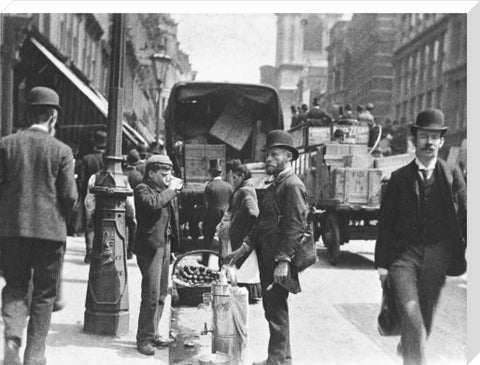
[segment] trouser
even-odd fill
[[[273,256],[263,254],[259,248],[257,251],[258,255],[264,313],[269,326],[270,338],[269,337],[267,365],[291,365],[292,361],[290,345],[289,328],[288,290],[278,284],[274,284],[270,290],[266,290],[268,286],[273,283],[273,274],[276,263]]]
[[[404,365],[420,365],[426,363],[425,350],[427,339],[431,332],[434,311],[437,304],[443,286],[451,255],[451,249],[448,241],[444,240],[432,245],[410,245],[390,266],[389,274],[396,300],[401,322],[401,346]]]
[[[45,343],[50,324],[53,306],[60,278],[62,262],[65,250],[64,242],[51,241],[27,238],[2,238],[0,242],[2,253],[0,261],[6,283],[2,291],[2,314],[5,326],[4,333],[5,340],[13,340],[20,345],[27,318],[30,314],[27,332],[27,341],[24,356],[24,364],[45,364]],[[33,274],[33,290],[30,297],[29,286]],[[31,298],[30,309],[28,306]]]
[[[158,325],[162,315],[165,301],[168,291],[168,281],[170,257],[170,243],[156,250],[154,256],[141,255],[137,255],[137,262],[142,275],[141,294],[141,302],[137,333],[136,339],[138,344],[153,341],[158,334]]]

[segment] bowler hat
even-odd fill
[[[273,130],[266,136],[266,144],[262,150],[265,151],[271,148],[277,147],[286,149],[293,153],[292,160],[296,160],[298,158],[299,154],[298,150],[294,146],[294,141],[293,137],[289,132],[281,130]]]
[[[27,97],[26,98],[26,102],[28,106],[50,106],[55,108],[60,111],[62,110],[59,104],[59,97],[57,93],[52,89],[47,87],[39,86],[31,89]]]
[[[157,154],[155,155],[153,155],[146,160],[146,166],[150,165],[151,164],[161,164],[173,166],[173,164],[171,160],[167,155]]]
[[[427,109],[420,112],[417,116],[416,120],[416,124],[411,126],[411,131],[413,135],[418,128],[431,131],[436,131],[445,132],[448,128],[444,126],[444,115],[442,111],[438,109]]]
[[[97,148],[105,148],[107,144],[107,133],[104,131],[96,131],[94,135],[93,140],[94,143]]]
[[[223,161],[220,159],[211,159],[213,160],[209,160],[209,164],[210,168],[211,171],[222,172],[223,168]]]
[[[137,164],[140,160],[140,153],[135,149],[131,149],[128,154],[126,158],[126,160],[129,165],[133,165]]]

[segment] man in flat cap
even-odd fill
[[[2,292],[2,313],[4,324],[4,364],[20,364],[19,350],[26,322],[29,315],[26,345],[23,364],[46,364],[45,343],[50,324],[52,311],[57,293],[66,241],[66,216],[78,197],[74,174],[74,162],[71,148],[54,137],[58,114],[61,109],[58,94],[52,89],[45,87],[33,87],[26,100],[29,129],[5,137],[0,140],[0,241],[1,256],[0,264],[6,284]],[[33,284],[30,306],[28,308],[29,283]]]
[[[445,130],[443,113],[437,109],[427,109],[417,114],[416,123],[411,128],[415,149],[416,158],[409,164],[393,172],[382,201],[380,215],[380,225],[375,250],[375,262],[383,286],[388,279],[393,290],[400,318],[401,340],[397,350],[402,357],[405,365],[426,363],[425,353],[426,341],[431,331],[433,315],[446,276],[461,276],[466,270],[466,262],[465,258],[467,217],[466,186],[461,172],[457,166],[449,165],[438,157],[438,151],[443,146]]]
[[[265,316],[269,326],[270,335],[268,347],[268,358],[253,365],[290,365],[292,361],[290,346],[290,339],[288,305],[288,299],[289,293],[295,294],[301,291],[298,274],[290,263],[296,252],[307,226],[307,216],[306,191],[303,183],[293,170],[292,162],[298,158],[299,152],[294,146],[292,134],[282,130],[273,130],[266,136],[266,172],[274,177],[273,181],[267,188],[261,204],[256,226],[243,242],[242,246],[226,257],[225,262],[233,264],[253,249],[257,251],[258,258]]]
[[[167,295],[170,257],[170,246],[172,241],[176,241],[179,237],[175,220],[174,208],[172,202],[184,185],[182,180],[172,176],[172,163],[168,155],[153,155],[147,159],[145,176],[142,182],[134,188],[134,199],[138,225],[136,233],[134,249],[142,276],[142,287],[141,302],[136,339],[138,351],[145,355],[153,355],[155,351],[155,346],[161,346],[168,342],[168,339],[162,339],[158,334],[158,326],[164,307],[164,301]]]

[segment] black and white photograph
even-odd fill
[[[0,11],[0,287],[1,291],[0,362],[6,365],[86,364],[251,365],[460,365],[475,362],[480,348],[474,344],[475,313],[467,302],[475,298],[475,286],[466,277],[476,262],[467,244],[467,177],[476,178],[467,167],[467,83],[470,102],[475,63],[470,63],[474,1],[414,2],[335,2],[204,1],[82,2],[45,2],[45,6],[14,0]],[[475,118],[474,106],[469,103],[468,118]],[[474,221],[469,235],[474,241]]]

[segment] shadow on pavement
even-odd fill
[[[50,330],[47,339],[47,345],[53,347],[59,347],[61,348],[71,346],[75,347],[98,348],[113,350],[117,351],[119,356],[123,358],[138,358],[145,359],[146,357],[138,352],[136,348],[136,344],[134,339],[130,341],[112,336],[104,336],[96,335],[84,332],[82,324],[73,325],[71,324],[59,324],[51,323]],[[158,354],[163,351],[168,351],[168,348],[167,348],[157,350]]]
[[[360,254],[347,251],[340,251],[336,266],[330,264],[328,260],[328,256],[326,248],[323,247],[319,248],[317,247],[318,262],[310,268],[317,269],[329,269],[352,270],[373,270],[375,269],[373,261],[365,257]]]

